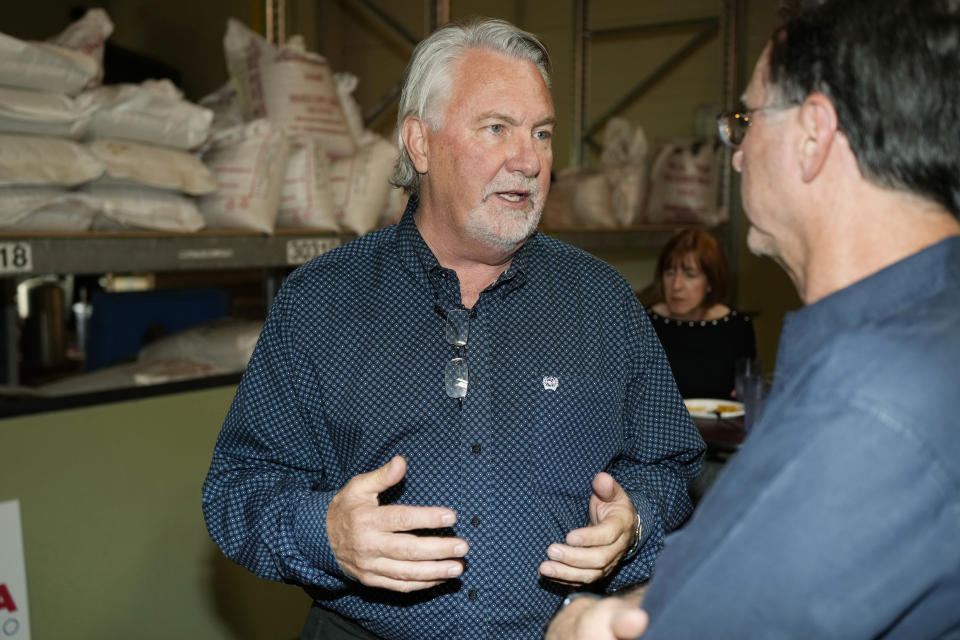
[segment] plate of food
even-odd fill
[[[683,400],[687,409],[690,413],[692,417],[703,418],[725,419],[739,417],[744,415],[744,404],[732,400],[716,399],[692,398]]]

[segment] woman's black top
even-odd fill
[[[729,399],[734,388],[735,362],[742,358],[755,358],[756,350],[754,329],[750,317],[732,310],[721,319],[700,321],[679,321],[663,317],[649,309],[648,314],[666,353],[682,397],[687,398],[708,398]]]

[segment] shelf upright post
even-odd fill
[[[449,0],[435,0],[432,4],[432,14],[429,26],[426,33],[430,33],[438,27],[450,22],[450,4]],[[427,0],[429,5],[430,0]]]
[[[18,332],[16,298],[16,282],[14,278],[0,278],[0,330],[0,384],[14,386],[19,384],[18,341]]]
[[[586,116],[586,108],[588,75],[588,32],[589,0],[574,0],[573,31],[574,43],[574,69],[572,122],[573,130],[571,135],[569,167],[582,167],[583,157],[583,133]]]
[[[285,17],[285,0],[265,0],[265,37],[268,42],[277,46],[282,46],[285,41],[286,32]]]
[[[739,102],[738,87],[743,86],[743,71],[742,32],[743,0],[723,0],[723,67],[722,108],[725,112],[734,110]],[[725,207],[728,215],[727,234],[724,242],[730,271],[735,276],[731,278],[729,295],[734,304],[738,299],[740,272],[740,262],[739,239],[744,235],[740,217],[741,203],[737,186],[738,182],[734,179],[731,162],[732,152],[724,146],[723,160],[720,184],[720,206]]]

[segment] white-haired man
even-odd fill
[[[398,125],[403,154],[393,181],[412,194],[402,221],[318,258],[292,274],[278,296],[224,425],[204,489],[204,513],[212,536],[228,556],[262,576],[303,585],[315,599],[302,638],[481,639],[538,639],[571,584],[613,588],[647,578],[664,534],[682,523],[691,509],[686,487],[698,472],[703,445],[676,390],[665,356],[629,285],[613,269],[585,253],[535,232],[549,187],[554,119],[546,51],[536,38],[500,20],[477,20],[443,27],[418,46],[406,73]]]

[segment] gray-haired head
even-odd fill
[[[960,87],[955,70],[960,56],[960,0],[794,0],[783,5],[788,21],[776,31],[771,41],[768,73],[771,95],[788,104],[801,104],[814,91],[827,95],[836,110],[840,130],[845,134],[863,175],[875,184],[918,195],[938,203],[960,219]]]
[[[547,87],[550,88],[550,61],[546,48],[536,36],[500,19],[473,18],[444,25],[418,44],[406,69],[398,110],[397,130],[399,158],[390,183],[411,195],[419,192],[420,176],[405,148],[402,136],[402,124],[407,117],[414,116],[425,122],[435,131],[442,127],[442,113],[446,103],[446,97],[453,82],[452,73],[456,63],[472,49],[485,48],[522,60],[532,62],[538,69]]]

